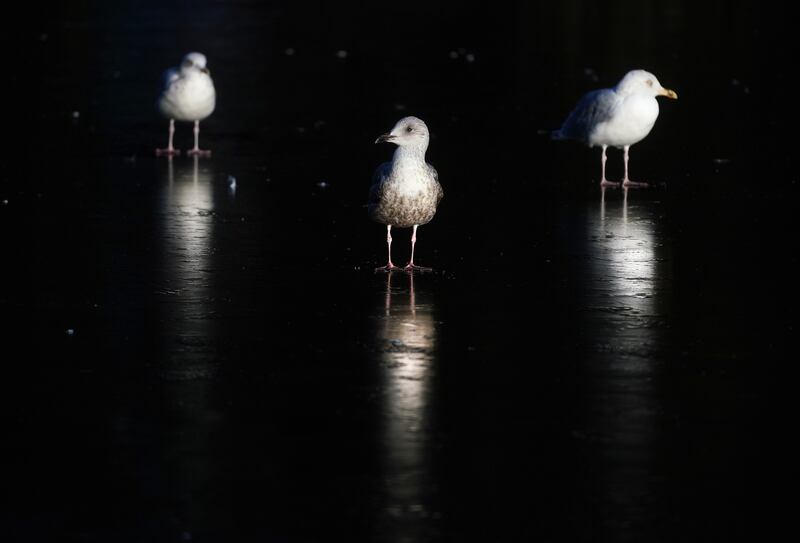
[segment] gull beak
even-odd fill
[[[200,71],[205,74],[210,74],[210,70],[207,68],[201,68],[201,70]]]
[[[672,99],[678,99],[678,96],[676,92],[672,90],[668,89],[662,88],[660,92],[660,95],[662,95]]]
[[[388,133],[380,135],[375,141],[374,144],[385,142],[391,142],[394,138],[393,134]]]

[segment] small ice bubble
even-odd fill
[[[328,187],[329,185],[330,184],[325,181],[321,181],[317,183],[317,186],[324,189]]]
[[[237,183],[235,176],[229,175],[227,179],[228,183],[231,188],[235,188]]]
[[[66,334],[71,337],[72,336],[74,335],[75,331],[74,329],[70,328],[66,330]]]
[[[39,36],[39,40],[43,42],[47,41],[49,36],[48,35],[47,33],[41,33]]]
[[[401,103],[398,103],[394,105],[395,110],[399,111],[403,111],[406,109],[406,105]]]
[[[114,79],[119,79],[121,75],[121,72],[118,70],[117,70],[113,72],[112,75]]]
[[[449,53],[449,58],[454,60],[458,58],[459,55],[457,51],[454,50]]]
[[[286,56],[293,56],[295,53],[295,49],[291,47],[287,47],[284,52]]]
[[[78,111],[73,111],[72,114],[71,113],[73,119],[78,119],[80,116],[80,112]]]
[[[471,53],[470,53],[465,56],[467,62],[471,63],[475,61],[475,55]]]
[[[9,201],[8,199],[3,199],[3,205],[8,205]]]
[[[336,57],[340,59],[343,59],[347,58],[348,54],[349,53],[345,50],[338,50],[336,53]]]

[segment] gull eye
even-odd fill
[[[650,87],[654,86],[653,85],[653,81],[649,79],[646,82],[646,84]]]
[[[409,125],[408,127],[407,125],[406,131],[410,133],[411,132],[413,131],[413,127]]]

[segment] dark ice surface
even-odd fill
[[[0,541],[149,542],[221,541],[261,542],[776,541],[797,513],[796,284],[798,279],[796,105],[793,21],[756,2],[369,3],[241,2],[77,2],[28,6],[3,35],[6,143],[0,156],[0,238],[3,252],[0,477]],[[372,172],[393,150],[371,142],[408,113],[424,118],[433,134],[427,159],[438,169],[446,195],[434,220],[420,229],[415,259],[432,273],[374,273],[385,261],[385,228],[368,221],[364,205]],[[615,83],[629,68],[652,70],[681,99],[660,101],[661,114],[651,135],[631,149],[631,177],[653,183],[649,189],[599,189],[599,150],[548,139],[583,92]],[[213,150],[212,158],[156,158],[152,151],[166,143],[167,122],[154,111],[160,73],[191,49],[205,52],[218,90],[218,110],[201,125],[201,145]],[[405,264],[409,251],[409,230],[394,231],[394,261]],[[622,177],[622,152],[611,150],[609,178]],[[191,126],[178,123],[176,145],[191,147]]]

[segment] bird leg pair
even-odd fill
[[[394,265],[391,259],[391,245],[392,241],[391,230],[391,225],[387,225],[387,236],[388,258],[388,262],[386,266],[376,268],[376,271],[389,271],[401,269],[408,271],[431,271],[431,268],[418,266],[413,263],[414,251],[416,240],[416,233],[418,226],[414,224],[411,239],[411,257],[407,265],[402,268]]]
[[[180,155],[180,150],[173,147],[173,138],[175,130],[174,119],[170,119],[168,146],[164,149],[156,149],[155,153],[158,156],[168,155],[166,156],[176,156]],[[195,120],[193,129],[194,135],[194,148],[190,150],[186,153],[191,156],[211,156],[211,150],[201,150],[199,147],[199,134],[200,130],[199,126],[200,122]]]
[[[624,178],[622,182],[622,187],[645,187],[649,185],[645,182],[636,182],[629,179],[628,172],[629,151],[630,145],[626,145],[624,148]],[[602,167],[601,186],[604,187],[611,186],[615,187],[619,185],[619,183],[606,180],[605,172],[606,160],[607,160],[606,153],[607,145],[602,145],[602,152],[601,161]]]

